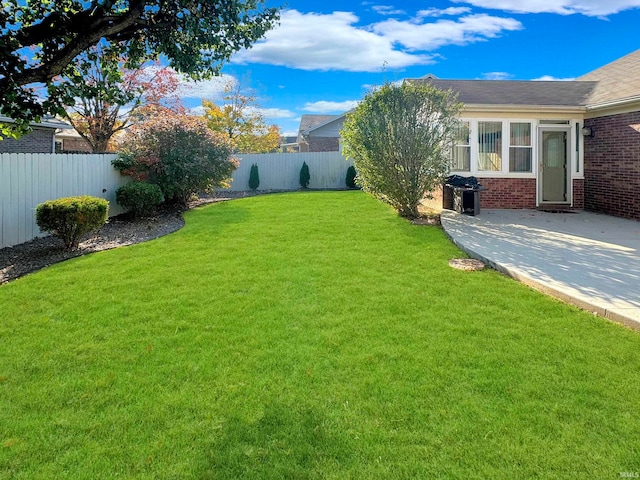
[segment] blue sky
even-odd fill
[[[215,99],[221,82],[230,76],[241,80],[241,85],[255,89],[267,121],[279,125],[283,133],[293,134],[297,131],[301,114],[337,114],[348,110],[373,86],[389,81],[420,77],[430,73],[440,78],[533,80],[538,79],[573,79],[640,48],[640,0],[466,0],[412,1],[313,1],[289,0],[282,14],[281,24],[251,49],[237,53],[223,70],[224,78],[201,84],[187,103],[191,106],[199,105],[199,98]],[[271,6],[283,5],[277,0],[268,0]]]

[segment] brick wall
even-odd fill
[[[594,133],[594,137],[585,137],[585,156],[584,169],[585,173],[584,202],[586,209],[611,215],[640,220],[640,111],[632,113],[600,117],[586,120],[585,126],[590,127]]]
[[[92,149],[88,142],[83,138],[63,138],[61,144],[62,142],[62,147],[61,152],[82,152],[91,153]]]
[[[0,153],[54,153],[54,139],[55,129],[45,128],[34,128],[32,132],[17,139],[6,138],[0,141]]]
[[[487,189],[480,192],[481,208],[494,209],[536,209],[536,179],[508,178],[479,178],[479,183]],[[423,199],[422,204],[429,208],[436,209],[444,208],[449,209],[453,209],[453,197],[452,190],[444,186],[431,194],[435,197],[431,200]]]
[[[494,209],[536,209],[536,179],[500,178],[479,178],[479,183],[488,190],[481,191],[481,208]],[[424,206],[436,210],[453,208],[453,197],[451,189],[445,187],[432,193],[434,199],[425,199],[421,202]],[[584,179],[573,179],[573,208],[584,209]]]
[[[308,139],[308,152],[326,152],[339,151],[339,138],[335,137],[318,137],[310,136]]]
[[[478,178],[480,184],[488,189],[481,192],[481,204],[482,208],[497,209],[536,209],[536,178]]]
[[[584,179],[573,179],[573,209],[584,209]]]

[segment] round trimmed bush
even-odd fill
[[[161,204],[164,200],[164,196],[161,189],[158,185],[142,182],[131,182],[120,187],[116,191],[116,202],[132,214],[135,218],[149,216],[155,213],[157,206]]]
[[[77,248],[82,237],[92,231],[96,230],[106,223],[108,216],[108,201],[101,198],[89,196],[79,196],[75,197],[67,197],[49,201],[39,204],[36,209],[36,222],[40,229],[49,233],[63,240],[66,248],[70,250]]]

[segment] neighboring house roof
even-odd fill
[[[568,107],[585,106],[597,82],[585,81],[524,81],[502,80],[449,80],[430,78],[408,80],[417,83],[428,83],[442,90],[452,90],[458,93],[458,100],[467,105],[505,105],[538,106],[564,106]]]
[[[327,115],[305,114],[301,118],[298,135],[298,140],[299,142],[303,140],[303,135],[308,135],[310,131],[316,128],[326,124],[340,117],[340,115]]]
[[[56,138],[63,139],[61,138],[68,139],[84,139],[73,127],[69,126],[66,130],[67,131],[62,131],[55,134]]]
[[[36,127],[48,128],[59,129],[70,129],[73,127],[65,122],[61,120],[57,119],[53,117],[43,117],[40,122],[31,122],[29,126]],[[0,123],[14,123],[14,120],[8,117],[0,116]]]
[[[640,49],[578,78],[579,81],[587,81],[596,82],[596,86],[589,99],[589,105],[594,106],[611,102],[625,100],[636,100],[640,98]]]

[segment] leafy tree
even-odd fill
[[[249,180],[248,184],[250,189],[254,190],[254,191],[258,189],[260,183],[258,165],[254,163],[251,167],[250,172]]]
[[[308,188],[308,186],[310,182],[310,173],[308,165],[304,161],[300,171],[299,178],[299,182],[302,188]]]
[[[168,110],[164,110],[142,122],[131,127],[119,147],[122,153],[112,164],[123,173],[136,179],[156,184],[160,187],[167,202],[185,205],[192,196],[205,191],[210,191],[215,187],[228,186],[230,177],[239,164],[231,155],[232,149],[227,138],[210,130],[202,118],[186,115],[177,115]]]
[[[206,78],[216,74],[235,51],[249,47],[275,25],[279,17],[278,8],[266,8],[266,0],[242,0],[232,1],[210,0],[175,0],[170,2],[162,0],[96,0],[88,3],[75,0],[6,0],[0,10],[0,43],[3,47],[0,52],[0,113],[16,120],[15,128],[25,132],[29,123],[47,113],[62,114],[62,104],[73,104],[73,96],[69,92],[51,91],[56,77],[80,54],[99,44],[112,48],[117,45],[130,68],[137,68],[146,61],[162,55],[176,71],[188,74],[195,79]],[[42,83],[49,94],[42,102],[31,86]],[[3,132],[11,129],[5,125]]]
[[[379,89],[367,94],[361,103],[347,117],[342,132],[344,152],[348,157],[353,158],[359,181],[363,189],[393,206],[404,217],[417,217],[419,202],[439,185],[448,171],[451,139],[459,123],[458,118],[463,107],[451,91],[442,91],[426,83],[411,83],[405,82],[401,85],[386,84]]]
[[[94,152],[105,152],[109,150],[109,144],[114,135],[130,126],[131,120],[142,115],[145,107],[162,105],[180,112],[184,109],[176,93],[179,87],[179,77],[172,69],[154,64],[142,69],[130,70],[123,67],[125,63],[118,51],[100,46],[93,48],[79,56],[66,68],[59,84],[52,87],[56,92],[65,90],[76,99],[75,105],[68,110],[66,117],[72,125],[89,144]]]
[[[280,144],[280,131],[277,125],[267,125],[257,103],[256,95],[250,91],[243,91],[239,82],[228,82],[225,86],[225,90],[220,107],[209,100],[203,100],[203,105],[208,124],[211,129],[228,136],[237,152],[244,153],[266,153],[274,151]]]

